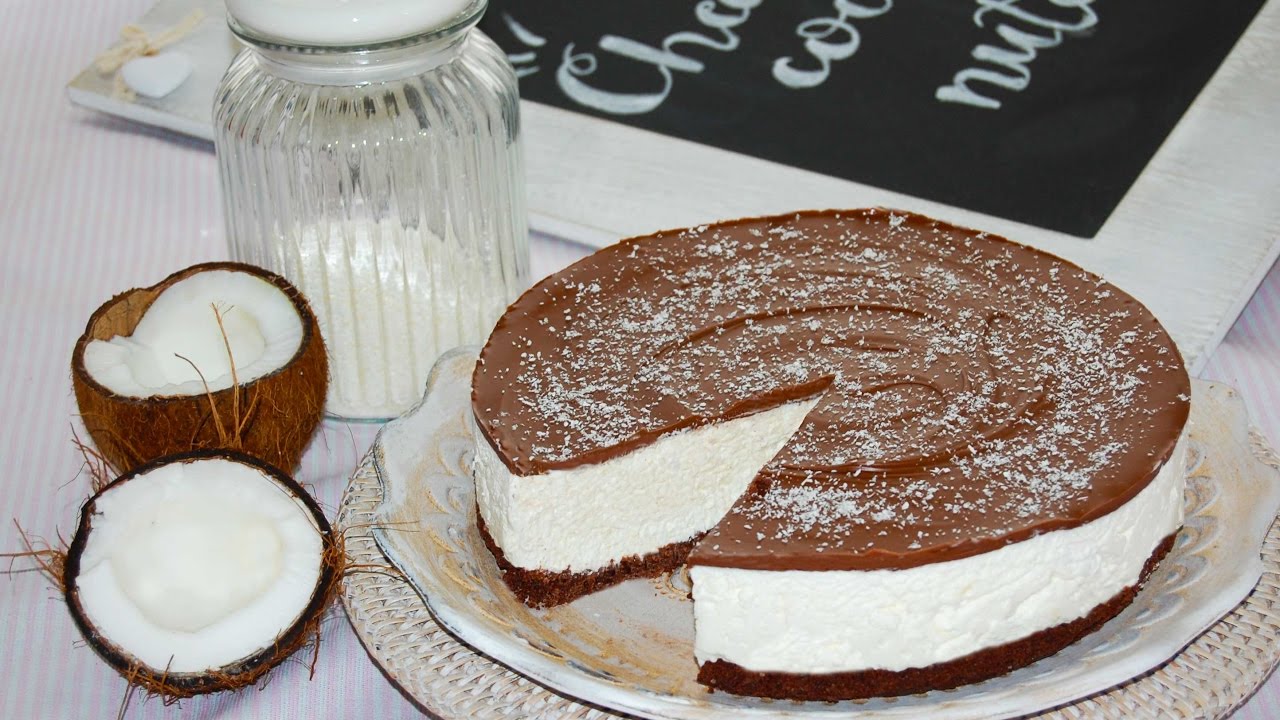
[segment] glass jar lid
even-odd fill
[[[261,45],[325,50],[375,49],[425,35],[444,34],[475,23],[487,7],[487,0],[226,0],[229,24],[234,33],[246,41]]]

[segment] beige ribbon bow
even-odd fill
[[[94,61],[94,67],[99,73],[104,75],[115,73],[112,96],[117,98],[132,102],[137,96],[125,83],[122,76],[118,71],[127,62],[138,57],[155,55],[162,49],[178,41],[193,31],[206,16],[202,9],[195,9],[177,24],[151,37],[140,26],[130,24],[120,30],[121,42],[100,54]]]

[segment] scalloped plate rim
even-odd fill
[[[406,564],[390,536],[376,527],[371,533],[378,547],[421,598],[438,624],[461,642],[495,662],[537,682],[585,702],[621,712],[662,719],[750,717],[763,718],[861,718],[920,717],[924,711],[951,719],[1012,717],[1047,710],[1114,687],[1159,666],[1217,622],[1249,594],[1260,578],[1264,565],[1256,552],[1235,560],[1248,569],[1218,591],[1217,597],[1236,597],[1225,610],[1194,624],[1198,629],[1177,634],[1180,641],[1162,643],[1168,647],[1159,660],[1135,659],[1127,653],[1106,665],[1113,670],[1106,678],[1083,683],[1077,674],[1073,688],[1054,700],[1002,707],[993,714],[988,694],[954,699],[944,692],[908,698],[936,696],[935,701],[865,710],[824,703],[799,703],[790,707],[751,707],[708,705],[693,698],[655,694],[643,688],[619,688],[528,650],[522,640],[496,635],[466,613],[440,601],[419,578],[405,571]],[[370,451],[374,470],[384,494],[375,513],[385,512],[395,480],[386,469],[387,440],[421,420],[420,415],[429,406],[448,359],[474,354],[474,349],[460,348],[441,357],[428,380],[426,393],[419,403],[380,431]],[[1260,534],[1255,533],[1251,547],[1260,547],[1280,502],[1280,489],[1273,490],[1270,513],[1253,512],[1250,525],[1261,525]],[[1223,384],[1195,380],[1195,393],[1235,395],[1235,390]],[[1231,417],[1243,420],[1243,406],[1232,408]],[[994,694],[1016,695],[1017,685]],[[1054,655],[1022,670],[1053,660]],[[1107,625],[1124,619],[1124,613]],[[778,705],[788,701],[771,701]]]

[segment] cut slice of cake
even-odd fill
[[[915,692],[989,678],[1054,652],[1122,610],[1168,547],[1181,524],[1182,466],[1179,442],[1188,412],[1189,380],[1175,346],[1148,310],[1103,279],[1041,251],[909,213],[859,210],[817,212],[735,221],[621,241],[538,283],[509,308],[482,350],[473,381],[477,500],[481,529],[510,586],[528,605],[554,605],[630,577],[658,574],[687,561],[691,567],[700,680],[714,688],[773,697],[832,699]]]
[[[631,577],[654,576],[683,564],[695,540],[719,521],[744,492],[761,467],[780,450],[813,406],[812,400],[789,403],[751,415],[671,433],[614,460],[523,476],[512,473],[488,444],[478,444],[473,467],[482,536],[501,565],[507,584],[528,604],[536,606],[556,605]]]

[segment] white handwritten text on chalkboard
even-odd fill
[[[752,9],[758,6],[763,0],[718,0],[702,0],[695,8],[695,17],[712,35],[689,31],[677,32],[667,36],[657,48],[626,38],[610,34],[603,35],[598,43],[599,49],[651,66],[660,77],[661,87],[654,92],[642,93],[613,92],[595,87],[583,79],[596,74],[598,63],[596,56],[589,52],[576,52],[572,43],[565,46],[556,76],[558,85],[567,96],[585,106],[614,114],[637,114],[650,112],[660,106],[670,93],[674,84],[673,70],[691,73],[701,73],[705,67],[702,62],[675,51],[680,45],[694,45],[728,53],[738,48],[741,39],[732,29],[748,21]],[[721,13],[719,5],[734,12]]]
[[[967,67],[956,73],[951,84],[936,88],[935,96],[938,101],[964,104],[986,109],[1000,109],[1001,101],[973,90],[973,84],[981,83],[1019,93],[1029,86],[1031,78],[1030,64],[1041,50],[1059,47],[1068,33],[1080,33],[1096,26],[1099,18],[1090,6],[1095,0],[1049,0],[1055,7],[1079,11],[1078,17],[1069,21],[1042,15],[1027,9],[1019,0],[977,0],[978,9],[973,13],[973,22],[980,28],[986,28],[983,17],[989,13],[1019,22],[1019,26],[1003,21],[993,29],[1008,47],[985,44],[977,46],[971,53],[973,59],[999,69],[984,67]]]
[[[600,61],[594,52],[577,50],[575,43],[566,43],[556,73],[557,85],[566,96],[581,105],[612,114],[631,115],[648,113],[660,107],[670,94],[675,84],[674,71],[697,74],[705,70],[705,62],[690,55],[697,47],[729,54],[738,49],[742,40],[735,29],[748,21],[752,11],[764,0],[702,0],[695,5],[694,16],[704,30],[675,32],[665,37],[657,47],[614,34],[603,34],[597,44],[597,49],[651,68],[657,79],[656,89],[645,92],[624,92],[606,89],[607,83],[597,76]],[[847,59],[857,52],[862,38],[853,21],[874,18],[892,10],[894,0],[833,0],[834,16],[807,19],[796,26],[795,34],[804,40],[803,49],[810,56],[799,60],[791,56],[779,58],[773,63],[772,74],[779,83],[791,88],[811,88],[821,84],[829,77],[834,62]],[[530,48],[541,48],[546,42],[507,14],[503,14],[504,22],[520,42]],[[520,77],[538,72],[536,51],[510,54],[511,59]]]
[[[893,0],[884,0],[876,7],[868,7],[849,0],[835,0],[836,17],[813,18],[800,23],[796,28],[796,35],[805,38],[804,47],[820,65],[815,69],[798,68],[791,57],[778,58],[773,64],[772,73],[777,81],[790,88],[810,88],[821,84],[829,77],[832,62],[847,59],[857,52],[861,42],[861,35],[850,20],[875,18],[892,10]]]
[[[596,48],[655,74],[655,88],[644,92],[611,90],[607,79],[600,76],[600,61],[595,51],[579,51],[574,43],[565,43],[555,75],[557,85],[568,98],[583,106],[615,115],[637,115],[656,111],[670,95],[676,82],[675,72],[701,74],[707,67],[696,55],[698,50],[731,53],[739,49],[742,40],[736,29],[746,23],[764,0],[701,0],[693,7],[699,30],[683,30],[669,34],[655,46],[615,34],[602,34]],[[1031,84],[1031,64],[1042,51],[1063,45],[1068,35],[1083,33],[1098,25],[1098,16],[1091,6],[1096,0],[975,0],[977,7],[971,19],[978,28],[992,30],[1004,44],[979,44],[970,55],[982,65],[964,68],[955,73],[950,83],[936,88],[935,100],[993,110],[1001,108],[1001,100],[990,95],[996,89],[1020,93]],[[805,55],[777,57],[772,64],[773,79],[791,89],[807,89],[822,85],[830,76],[834,63],[851,58],[860,48],[862,35],[854,21],[873,19],[892,11],[894,0],[832,0],[833,15],[806,19],[795,26],[795,36],[802,38]],[[519,77],[539,72],[537,51],[546,41],[504,12],[504,22],[519,41],[533,51],[510,54]],[[1044,9],[1031,8],[1038,1]]]

